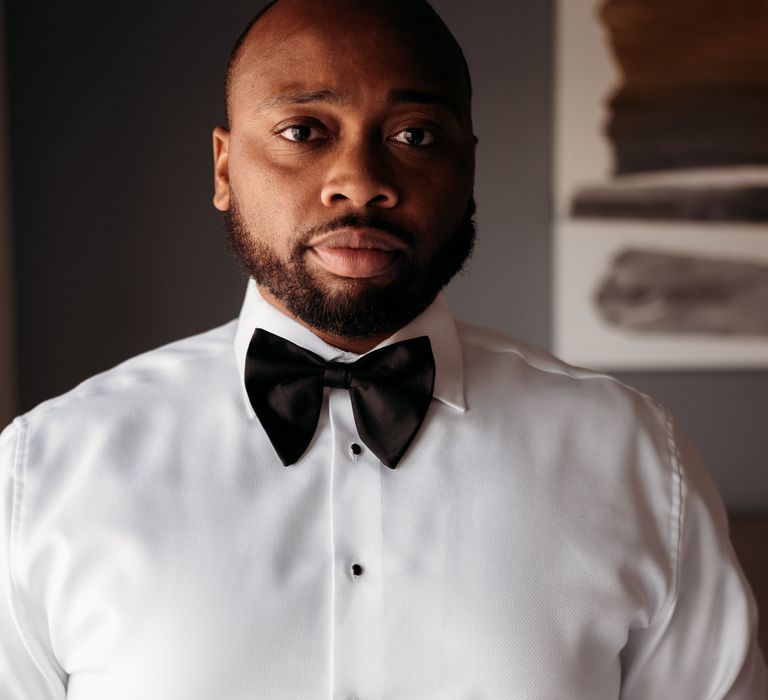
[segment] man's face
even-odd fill
[[[396,19],[360,10],[357,2],[323,3],[283,0],[260,20],[247,40],[232,89],[230,104],[231,132],[217,129],[214,135],[216,166],[215,206],[225,212],[233,248],[248,272],[253,275],[268,298],[314,329],[339,337],[369,337],[393,331],[421,312],[462,265],[474,242],[472,186],[474,169],[474,149],[468,92],[460,64],[439,41],[396,25]]]

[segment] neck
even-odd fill
[[[323,341],[341,350],[361,354],[367,352],[392,335],[391,331],[371,336],[359,337],[348,337],[335,335],[313,327],[294,315],[287,307],[264,288],[259,287],[259,291],[263,299],[287,316],[307,328]]]

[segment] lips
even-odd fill
[[[337,276],[358,279],[371,278],[387,274],[408,251],[408,246],[393,234],[376,229],[347,229],[336,230],[318,237],[310,242],[308,248],[314,259],[325,270]]]

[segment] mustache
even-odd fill
[[[298,238],[296,248],[306,247],[307,243],[314,238],[337,230],[353,228],[367,228],[380,230],[389,234],[410,248],[414,248],[416,241],[416,236],[408,230],[380,216],[374,215],[365,215],[354,213],[349,213],[311,227],[302,230]]]

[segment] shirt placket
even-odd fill
[[[331,644],[332,651],[331,674],[331,697],[335,700],[372,700],[380,697],[383,679],[383,645],[382,573],[383,565],[381,507],[381,465],[378,459],[363,443],[356,431],[349,395],[345,390],[329,389],[329,408],[333,437],[331,489],[332,569]]]

